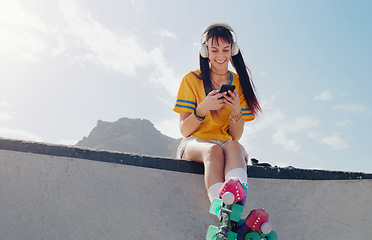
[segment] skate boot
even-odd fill
[[[238,222],[241,224],[238,229],[237,227],[238,240],[242,239],[243,240],[259,240],[263,239],[272,240],[277,240],[277,234],[273,231],[270,223],[269,222],[269,216],[265,209],[260,209],[252,210],[243,223],[242,221]]]
[[[242,239],[242,236],[245,231],[247,227],[247,225],[245,223],[245,219],[243,218],[233,224],[232,231],[238,234],[237,239]],[[244,197],[241,201],[238,202],[238,204],[242,205],[244,208],[247,196],[248,184],[249,183],[242,183],[243,186],[245,190],[245,194],[246,193]]]
[[[242,200],[237,203],[241,205],[244,207],[245,205],[247,195],[248,187],[248,183],[242,183],[242,185],[245,191],[245,194]]]
[[[239,221],[241,214],[243,210],[243,206],[237,203],[240,201],[242,201],[245,196],[245,189],[238,179],[228,178],[221,187],[219,191],[219,198],[214,199],[211,204],[209,212],[215,215],[220,216],[220,222],[218,227],[214,226],[210,226],[207,233],[206,238],[208,240],[220,240],[224,239],[229,240],[237,240],[237,233],[231,231],[233,223]]]

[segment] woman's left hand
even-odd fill
[[[226,99],[224,100],[226,104],[228,104],[232,109],[232,115],[236,115],[240,113],[241,109],[240,100],[239,94],[238,94],[237,90],[233,90],[235,91],[233,92],[229,90],[228,92],[231,96],[232,97],[227,96],[227,94],[226,92],[224,98]]]

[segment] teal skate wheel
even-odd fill
[[[263,235],[263,239],[268,240],[278,240],[278,239],[277,235],[275,231],[271,231],[269,234],[265,234]]]
[[[215,215],[218,216],[220,212],[222,204],[223,203],[222,199],[218,199],[216,198],[214,199],[213,199],[212,203],[211,203],[209,211],[210,213]]]
[[[241,215],[243,211],[244,206],[237,204],[235,204],[232,209],[231,215],[230,218],[232,221],[239,222],[240,220]]]
[[[238,236],[238,234],[234,232],[230,231],[229,230],[228,236],[226,240],[236,240]]]
[[[245,238],[245,240],[261,240],[261,239],[260,235],[256,232],[250,232],[252,233],[248,233]]]
[[[207,232],[206,236],[206,240],[214,240],[216,239],[216,235],[218,231],[218,227],[210,225]]]

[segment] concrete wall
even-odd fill
[[[0,139],[0,198],[0,239],[109,239],[205,239],[206,230],[210,224],[217,225],[217,218],[208,213],[209,202],[205,192],[201,165],[189,162],[120,153],[108,152],[54,145]],[[280,239],[369,239],[372,234],[372,206],[370,202],[372,195],[372,174],[270,168],[249,166],[249,195],[244,213],[246,215],[253,209],[263,207],[269,212],[272,224]],[[315,175],[317,180],[311,180]]]

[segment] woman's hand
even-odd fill
[[[237,90],[233,90],[235,91],[233,92],[229,90],[228,92],[231,96],[232,97],[227,96],[227,93],[224,93],[224,100],[225,104],[229,105],[232,109],[232,116],[238,115],[241,111],[240,98],[238,93]]]
[[[242,113],[241,112],[240,98],[238,93],[236,89],[234,92],[233,92],[229,90],[229,95],[230,93],[231,97],[229,97],[226,95],[224,100],[226,104],[228,104],[232,109],[231,117],[232,116],[236,116]],[[240,118],[240,120],[234,123],[230,122],[229,132],[233,139],[234,140],[238,141],[241,137],[244,129],[244,120]]]
[[[196,111],[199,116],[204,116],[211,110],[217,110],[223,107],[226,103],[223,97],[224,95],[222,92],[220,95],[219,90],[214,90],[210,92],[206,97],[197,107]]]
[[[219,94],[219,90],[215,90],[210,92],[204,100],[199,104],[195,110],[197,115],[201,117],[202,117],[206,116],[209,111],[212,110],[217,110],[226,105],[225,101],[223,97],[223,94]],[[180,112],[180,128],[181,132],[184,137],[188,137],[189,136],[197,130],[201,123],[201,121],[196,118],[192,113],[188,112]]]

